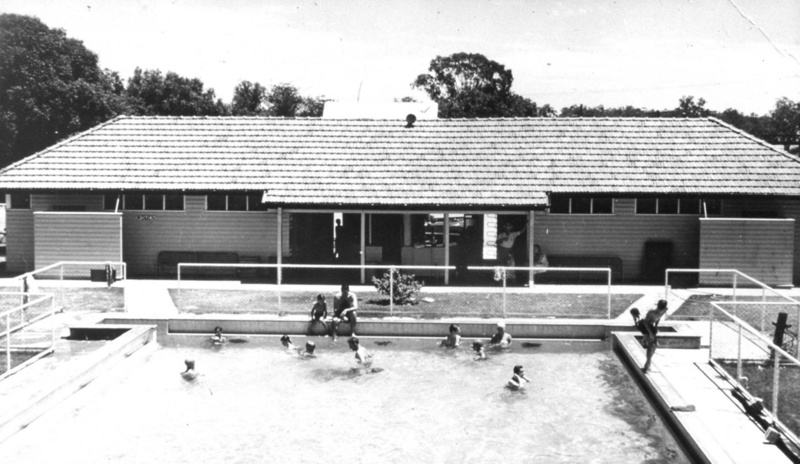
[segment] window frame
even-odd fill
[[[261,212],[267,211],[269,209],[261,203],[260,199],[261,193],[226,193],[222,194],[205,194],[205,210],[208,212],[231,212],[238,213]],[[209,197],[213,196],[218,197],[224,197],[224,209],[209,209]],[[241,197],[244,202],[244,209],[231,209],[232,204],[231,197]]]
[[[557,199],[562,201],[566,198],[568,209],[566,212],[561,211],[555,212],[552,211],[552,198],[551,201],[551,205],[548,214],[557,215],[598,215],[602,216],[613,215],[615,214],[615,197],[581,196],[558,196]],[[595,200],[610,200],[610,212],[597,212],[597,208],[595,205]],[[574,212],[575,206],[575,200],[585,201],[587,198],[589,201],[589,212]]]
[[[704,216],[703,203],[714,202],[719,205],[715,207],[713,212],[708,213],[709,216],[719,216],[722,214],[723,202],[722,198],[708,198],[698,197],[694,198],[686,197],[636,197],[635,202],[634,215],[641,215],[681,216]],[[655,200],[655,212],[639,212],[639,201],[646,200]],[[663,212],[661,200],[668,200],[677,201],[676,212]],[[688,208],[683,207],[686,201],[696,202],[696,211],[690,212],[684,212]]]
[[[104,194],[103,207],[104,211],[113,211],[115,207],[109,207],[112,203],[116,207],[116,198],[120,196],[120,204],[119,211],[185,211],[185,194],[149,193],[129,193],[121,192],[119,193],[112,193]],[[180,196],[181,209],[167,208],[167,196]],[[141,208],[129,208],[128,197],[134,198],[139,196],[141,203]],[[151,205],[156,196],[160,196],[160,208],[148,208],[148,197],[151,197]],[[110,202],[109,198],[114,198]]]

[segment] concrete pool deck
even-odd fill
[[[604,333],[619,332],[615,336],[618,353],[661,414],[666,422],[686,434],[688,451],[693,461],[737,464],[794,462],[776,446],[768,443],[760,426],[745,414],[742,406],[732,395],[733,388],[709,363],[709,351],[702,347],[675,349],[662,346],[655,354],[651,371],[643,375],[640,369],[644,361],[644,351],[630,329],[630,316],[625,312],[615,320],[587,320],[563,321],[516,319],[507,321],[509,332],[521,338],[537,336],[521,326],[528,325],[543,327],[558,325],[604,327]],[[94,313],[82,321],[70,321],[66,324],[102,322],[118,324],[145,324],[160,325],[158,336],[208,336],[206,325],[216,323],[221,316],[180,316],[172,303],[168,290],[175,287],[175,281],[126,281],[127,313]],[[0,383],[0,411],[9,411],[8,406],[16,401],[34,401],[42,395],[34,394],[37,382],[52,383],[54,369],[67,369],[50,361],[48,369],[30,367]],[[663,296],[664,286],[616,286],[612,291],[616,293],[633,293],[645,295],[635,305],[645,309]],[[442,330],[450,321],[399,321],[385,320],[380,324],[399,325],[410,323],[423,332],[420,336],[444,336]],[[704,332],[708,333],[708,322],[669,321],[668,317],[665,326],[674,326],[682,333],[692,333],[703,346]],[[483,337],[492,332],[495,320],[458,318],[460,322],[475,331],[464,336]],[[606,287],[574,286],[536,286],[538,292],[606,292]],[[304,328],[307,321],[304,316],[279,318],[290,327]],[[692,291],[676,291],[669,302],[673,312]],[[245,323],[253,318],[231,316],[225,319],[227,324]],[[219,282],[195,282],[182,284],[186,288],[208,285],[218,288]],[[56,355],[65,360],[64,350],[69,350],[68,344],[59,342],[56,347]],[[276,318],[263,316],[258,323],[269,325],[277,323]],[[335,291],[337,286],[313,286],[318,291]],[[250,335],[245,332],[229,329],[227,335]],[[468,289],[475,292],[500,290],[495,287],[489,289]],[[800,293],[793,289],[785,292],[797,298]],[[703,293],[722,292],[726,290],[703,289]],[[182,330],[170,331],[169,322]],[[284,290],[291,290],[293,286],[283,285]],[[269,333],[284,332],[282,327]],[[520,288],[508,290],[525,291],[529,289]],[[14,426],[24,427],[23,421]],[[353,291],[358,292],[359,286],[354,286]],[[449,287],[441,291],[454,291]]]

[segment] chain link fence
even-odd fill
[[[785,434],[789,434],[795,443],[800,442],[796,437],[800,432],[800,362],[797,358],[796,344],[788,346],[784,337],[785,317],[775,327],[773,341],[759,329],[753,327],[752,320],[759,319],[755,311],[738,309],[737,314],[750,318],[750,322],[735,315],[720,303],[710,303],[713,309],[710,314],[710,339],[709,354],[711,361],[727,373],[732,383],[738,387],[733,391],[750,415],[765,428],[773,426]],[[770,308],[766,306],[760,309],[765,311]]]

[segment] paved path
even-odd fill
[[[146,280],[126,280],[124,283],[124,293],[126,312],[133,316],[160,316],[177,315],[178,311],[169,293],[169,289],[174,286],[174,282],[168,281]]]

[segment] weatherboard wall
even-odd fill
[[[34,218],[34,244],[35,268],[39,269],[61,261],[72,262],[92,262],[97,263],[122,261],[122,239],[121,214],[112,212],[60,212],[38,211],[33,214]],[[65,267],[65,275],[89,277],[89,269],[103,267],[99,265],[80,266],[72,265]]]
[[[123,230],[123,254],[132,275],[156,275],[158,253],[162,251],[198,251],[233,252],[241,256],[258,257],[264,263],[277,254],[277,213],[264,211],[206,211],[205,195],[185,196],[184,211],[124,211]],[[283,256],[289,255],[288,239],[289,227],[288,214],[283,215]]]
[[[6,270],[9,274],[14,275],[21,274],[34,269],[34,244],[33,221],[33,211],[29,209],[8,209],[6,219],[7,219],[6,230]]]

